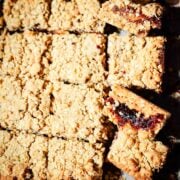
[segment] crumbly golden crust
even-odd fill
[[[51,99],[50,98],[51,88],[52,88],[51,84],[46,84],[43,80],[37,79],[31,78],[33,79],[27,79],[27,82],[23,84],[21,80],[13,77],[6,76],[6,77],[1,78],[0,89],[0,95],[1,106],[0,110],[1,114],[0,119],[0,125],[5,128],[12,129],[10,130],[16,129],[37,132],[45,126],[44,121],[47,116],[49,116],[50,112],[50,103]]]
[[[73,31],[90,32],[103,32],[105,23],[98,19],[97,16],[98,13],[100,8],[100,5],[98,0],[73,0],[69,1],[61,0],[53,0],[51,4],[51,14],[49,20],[49,26],[50,30],[60,30],[58,29],[65,30]]]
[[[49,10],[49,6],[48,1],[44,0],[5,0],[4,3],[3,11],[4,17],[7,27],[10,31],[13,31],[21,29],[47,29],[48,25]]]
[[[27,31],[23,33],[15,33],[11,35],[9,34],[7,35],[5,40],[4,55],[2,66],[0,74],[14,76],[22,79],[27,78],[33,77],[39,79],[46,79],[52,82],[57,80],[72,83],[79,84],[83,84],[87,83],[91,86],[98,83],[104,83],[106,74],[105,67],[105,51],[106,37],[102,35],[98,34],[88,33],[84,33],[80,35],[71,34],[67,33],[53,34],[54,35],[38,32]]]
[[[79,137],[78,138],[87,140],[90,142],[103,141],[108,140],[109,130],[111,126],[107,127],[106,120],[102,114],[103,98],[103,92],[97,92],[94,88],[89,88],[85,85],[78,85],[80,86],[67,84],[57,82],[53,86],[53,90],[52,95],[54,98],[52,105],[53,115],[51,115],[45,119],[46,127],[43,131],[51,132],[52,135],[56,136],[65,137],[70,139]]]
[[[14,129],[24,130],[28,132],[34,132],[44,134],[51,136],[53,135],[68,138],[79,138],[88,140],[91,142],[100,141],[104,141],[108,139],[108,136],[110,127],[107,126],[104,116],[102,115],[103,93],[101,92],[96,92],[96,90],[92,88],[89,88],[85,85],[69,85],[62,83],[57,82],[53,84],[42,81],[44,80],[32,78],[27,80],[25,84],[22,84],[21,80],[18,80],[13,77],[7,76],[1,79],[0,88],[0,99],[1,103],[0,114],[1,112],[0,121],[0,125],[5,128]]]
[[[163,10],[163,8],[160,4],[154,3],[150,3],[145,5],[133,3],[131,1],[127,0],[109,0],[103,4],[99,14],[99,18],[105,22],[113,25],[121,29],[126,30],[133,34],[139,35],[146,36],[152,28],[153,29],[160,28],[161,26],[161,18]]]
[[[47,0],[5,0],[3,9],[4,17],[7,27],[11,31],[26,29],[51,30],[55,31],[58,30],[76,31],[83,32],[103,32],[104,30],[105,23],[97,18],[97,14],[100,9],[100,4],[98,0],[74,0],[70,1],[62,0],[55,0],[51,1]],[[0,20],[0,28],[1,26],[1,18]]]
[[[161,91],[162,80],[162,76],[164,72],[164,54],[165,38],[160,36],[156,37],[146,37],[144,38],[132,36],[120,36],[117,34],[111,34],[108,39],[108,49],[109,61],[108,59],[109,67],[109,72],[108,81],[110,85],[117,84],[121,85],[125,87],[131,87],[135,86],[139,88],[143,88],[153,90],[157,92]]]
[[[46,165],[47,143],[47,139],[38,136],[22,133],[18,134],[6,131],[0,130],[0,174],[4,176],[3,179],[11,179],[11,177],[15,177],[19,179],[33,178],[36,179],[46,179]]]
[[[69,140],[67,141],[62,140],[57,138],[54,138],[49,141],[48,152],[48,179],[56,180],[57,179],[101,179],[102,175],[103,156],[104,152],[104,148],[103,148],[102,144],[94,144],[92,145],[85,142]]]
[[[51,48],[52,63],[50,66],[50,71],[49,78],[52,82],[56,80],[64,81],[66,82],[78,84],[83,84],[87,83],[92,84],[102,83],[105,79],[106,72],[105,69],[105,48],[106,40],[105,36],[99,34],[89,33],[84,33],[80,35],[68,34],[53,35],[52,40],[52,50]]]
[[[147,138],[141,137],[138,131],[136,131],[131,127],[128,125],[125,126],[119,129],[117,137],[114,140],[108,154],[108,160],[116,166],[122,170],[133,176],[137,179],[146,179],[144,180],[151,179],[154,170],[159,170],[163,165],[167,156],[168,148],[160,142],[158,141],[152,141]]]
[[[45,76],[47,73],[49,63],[48,62],[50,58],[48,53],[48,49],[50,45],[51,41],[51,35],[48,35],[44,33],[39,32],[25,31],[24,33],[20,33],[8,34],[7,35],[5,39],[4,51],[4,55],[1,72],[4,75],[10,75],[19,78],[23,79],[24,77],[29,78],[33,77],[38,78]]]
[[[64,140],[56,137],[50,138],[33,134],[27,134],[23,132],[15,132],[3,130],[0,130],[0,180],[9,180],[14,178],[21,179],[35,179],[39,180],[48,179],[101,179],[102,175],[102,168],[104,156],[104,149],[103,144],[99,143],[92,144],[78,140]]]
[[[0,73],[0,94],[1,106],[0,111],[2,114],[0,118],[2,127],[12,129],[16,129],[36,132],[41,129],[44,125],[44,119],[49,115],[50,111],[50,95],[52,87],[51,84],[46,81],[46,77],[48,72],[49,62],[49,58],[48,49],[51,42],[50,35],[43,33],[38,32],[27,31],[23,33],[19,33],[7,34],[4,43],[4,52]]]

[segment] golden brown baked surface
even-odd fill
[[[109,57],[108,61],[109,69],[108,81],[110,85],[117,84],[130,88],[134,86],[134,87],[152,90],[159,92],[161,91],[162,83],[162,77],[164,73],[164,58],[165,38],[161,36],[151,37],[140,37],[127,35],[123,36],[119,36],[119,34],[113,34],[108,37],[108,53]]]
[[[64,179],[69,178],[74,179],[93,178],[100,179],[102,175],[102,168],[104,156],[104,149],[103,144],[88,144],[90,143],[74,140],[65,140],[58,138],[49,138],[44,136],[40,136],[31,134],[27,134],[22,132],[13,132],[2,130],[0,130],[0,174],[4,175],[0,179],[11,179],[15,178],[22,179]]]
[[[0,124],[3,128],[23,130],[31,132],[68,138],[80,138],[94,142],[108,140],[108,134],[109,128],[102,113],[103,101],[104,92],[103,92],[105,77],[105,38],[103,35],[90,33],[91,34],[84,33],[80,35],[76,35],[67,33],[61,34],[51,34],[29,31],[22,33],[7,34],[4,43],[3,59],[1,62],[0,81],[0,91],[1,109]]]
[[[146,138],[142,132],[135,131],[131,126],[125,125],[124,127],[119,129],[117,136],[114,140],[110,148],[110,150],[108,154],[108,160],[112,163],[117,167],[121,169],[131,175],[137,179],[151,179],[154,170],[156,170],[160,169],[163,165],[167,156],[168,148],[159,141],[155,141],[149,140],[147,137]]]
[[[104,29],[105,23],[97,18],[97,15],[100,9],[100,4],[98,0],[73,0],[69,1],[61,0],[53,0],[51,3],[51,14],[49,20],[49,29],[52,30],[59,30],[57,29],[73,31],[90,32],[99,32],[103,33]]]
[[[5,0],[4,5],[3,11],[4,15],[4,19],[7,25],[7,28],[11,31],[32,29],[43,30],[57,31],[58,30],[79,31],[84,32],[99,32],[103,33],[104,29],[105,23],[97,18],[98,13],[100,8],[100,4],[98,0],[73,0],[69,1],[63,0],[51,0],[53,1],[47,0]],[[0,15],[0,28],[3,21]]]
[[[48,25],[49,9],[49,5],[48,1],[44,0],[5,0],[4,3],[3,11],[4,15],[4,19],[7,25],[7,28],[11,31],[25,29],[31,29],[35,28],[40,29],[47,29]]]

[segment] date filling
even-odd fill
[[[144,117],[146,116],[142,113],[139,113],[138,111],[134,109],[130,109],[128,106],[123,103],[115,102],[115,101],[112,97],[108,97],[105,101],[105,103],[110,103],[111,107],[112,105],[111,112],[116,119],[119,126],[122,126],[126,124],[126,123],[130,123],[131,125],[132,126],[137,129],[146,129],[144,130],[152,129],[156,126],[155,125],[164,119],[164,115],[162,114],[151,115],[148,117]]]
[[[150,21],[150,22],[152,25],[157,27],[158,28],[162,27],[161,26],[161,22],[159,17],[158,16],[154,16],[148,17],[147,15],[143,14],[141,10],[137,11],[135,8],[128,6],[120,8],[116,5],[114,7],[113,5],[112,11],[117,14],[121,14],[119,15],[123,16],[131,22],[142,24],[146,21]]]

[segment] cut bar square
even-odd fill
[[[146,37],[144,38],[133,36],[124,35],[126,36],[120,36],[117,34],[111,34],[108,39],[108,49],[109,61],[108,59],[109,67],[109,72],[108,81],[110,85],[117,84],[130,88],[133,87],[142,88],[156,91],[157,92],[161,92],[162,87],[162,78],[164,71],[164,54],[165,38],[160,36],[154,37]]]
[[[26,31],[22,33],[12,33],[14,34],[7,33],[4,43],[4,54],[0,75],[6,76],[7,75],[13,76],[21,79],[21,80],[32,77],[40,78],[41,77],[45,77],[47,73],[49,65],[49,58],[48,49],[50,45],[51,41],[51,36],[44,33],[38,32],[28,31]]]
[[[31,134],[19,133],[14,133],[9,131],[1,130],[0,131],[0,176],[8,177],[12,179],[14,178],[23,179],[32,179],[30,178],[39,179],[46,179],[46,168],[47,170],[46,162],[47,156],[46,158],[48,144],[47,143],[47,139],[43,137],[37,136]]]
[[[49,4],[48,0],[5,0],[3,9],[4,17],[7,27],[10,31],[13,31],[25,29],[25,30],[30,29],[38,29],[42,30],[47,29],[48,25],[49,8]]]
[[[139,138],[140,134],[129,126],[125,127],[119,130],[119,131],[110,148],[110,150],[107,157],[109,161],[117,167],[132,176],[136,179],[151,179],[152,175],[155,170],[159,170],[163,165],[165,162],[168,151],[168,148],[159,141],[152,141],[146,138],[143,139]]]
[[[100,9],[100,4],[98,0],[73,0],[69,1],[63,0],[52,0],[51,7],[51,14],[49,20],[49,26],[50,30],[65,30],[69,31],[88,32],[103,32],[105,23],[104,23],[96,17]]]
[[[103,142],[107,140],[110,132],[111,126],[107,122],[102,112],[103,104],[103,92],[97,92],[94,88],[90,88],[85,85],[75,85],[62,83],[58,83],[53,84],[53,90],[52,95],[53,99],[52,106],[52,112],[50,116],[45,119],[46,124],[46,128],[42,129],[42,133],[47,134],[52,134],[53,136],[64,137],[69,139],[73,139],[77,138],[86,140],[92,143],[97,142]]]
[[[51,82],[57,81],[62,81],[70,83],[78,84],[82,84],[87,83],[92,85],[93,84],[101,83],[104,81],[106,73],[105,68],[105,48],[106,40],[105,36],[100,34],[90,33],[85,33],[78,35],[65,33],[63,34],[53,35],[52,40],[52,48],[51,50],[52,62],[50,66],[50,73],[49,78]]]
[[[3,29],[5,24],[4,23],[4,19],[3,14],[2,10],[3,12],[3,2],[0,2],[0,29]]]
[[[1,78],[0,85],[0,114],[1,112],[0,121],[0,126],[8,129],[13,130],[17,129],[29,132],[37,132],[41,130],[41,129],[45,127],[45,119],[50,115],[51,99],[50,97],[52,86],[46,82],[40,79],[31,78],[26,80],[23,84],[21,79],[17,79],[14,77],[8,76],[4,76],[6,77]]]
[[[102,177],[102,169],[104,154],[104,149],[102,145],[103,144],[93,144],[93,145],[86,142],[78,141],[74,140],[64,140],[56,138],[52,138],[49,142],[48,151],[48,179],[56,180],[57,179],[101,179]]]
[[[99,18],[103,21],[107,23],[111,24],[123,30],[125,30],[133,34],[144,36],[148,34],[151,29],[160,29],[161,25],[161,20],[163,12],[163,8],[160,4],[156,3],[150,3],[143,5],[134,3],[129,0],[109,0],[102,4],[102,7],[99,14]]]

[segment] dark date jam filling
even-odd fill
[[[113,98],[110,97],[105,100],[105,103],[109,103],[108,102],[113,106],[111,110],[111,111],[116,118],[119,126],[122,126],[126,124],[126,123],[130,123],[134,128],[138,129],[142,128],[141,129],[149,130],[147,129],[153,129],[157,123],[159,123],[162,119],[163,121],[164,115],[160,114],[152,115],[147,118],[145,116],[143,113],[137,113],[139,112],[134,109],[131,109],[123,103],[118,103],[118,105],[117,106]]]
[[[120,8],[119,7],[115,5],[114,7],[113,5],[112,11],[115,13],[117,13],[121,15],[122,16],[123,16],[131,22],[142,24],[147,20],[151,22],[152,25],[158,27],[156,28],[160,28],[161,26],[161,22],[159,17],[155,16],[153,16],[149,17],[144,14],[143,14],[141,10],[138,13],[137,10],[132,7],[128,6]]]

